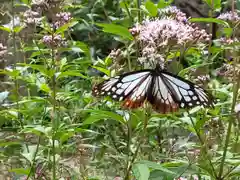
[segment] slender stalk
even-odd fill
[[[142,136],[140,134],[139,138],[140,138],[138,142],[139,142],[135,151],[133,157],[131,161],[128,165],[128,168],[127,168],[124,180],[129,180],[130,178],[130,172],[132,169],[132,167],[136,159],[139,152],[139,150],[141,146],[144,142],[146,135],[147,130],[147,126],[149,118],[149,114],[150,113],[146,112],[146,116],[144,120],[144,124]]]
[[[53,105],[52,116],[52,150],[53,160],[52,164],[53,170],[52,179],[55,180],[56,180],[56,164],[55,153],[56,155],[55,148],[55,136],[56,126],[55,128],[56,122],[55,123],[56,113],[56,85],[55,72],[52,78],[52,98],[53,102],[52,100]],[[52,46],[51,58],[52,56],[52,68],[55,70],[56,69],[55,64],[54,52],[54,48]],[[52,39],[54,38],[54,34],[52,32]]]
[[[141,4],[141,0],[136,0],[136,5],[138,10],[137,13],[138,18],[138,22],[141,22],[141,8],[140,10]]]
[[[205,154],[207,155],[207,159],[209,163],[213,173],[214,173],[214,177],[216,178],[217,177],[217,173],[216,172],[213,164],[211,160],[208,155],[208,152],[203,139],[202,138],[199,132],[195,126],[195,124],[188,110],[187,112],[191,121],[193,127],[202,146]]]
[[[233,100],[231,108],[231,113],[232,115],[230,116],[227,132],[224,148],[223,155],[222,154],[222,159],[221,163],[218,177],[221,178],[221,177],[223,173],[224,162],[225,162],[227,151],[230,140],[232,127],[234,119],[234,115],[233,114],[237,99],[238,93],[238,91],[240,87],[240,73],[237,78],[237,82],[234,89],[233,96]]]
[[[30,171],[28,175],[26,180],[28,180],[33,172],[34,167],[36,159],[36,158],[38,151],[40,143],[41,137],[40,135],[38,138],[38,141],[35,153],[34,154],[32,162],[30,169]]]
[[[238,91],[240,87],[240,74],[237,74],[236,69],[237,62],[237,58],[235,56],[233,65],[234,67],[234,82],[238,82],[235,85],[233,93],[233,97],[231,109],[231,113],[228,126],[226,138],[224,148],[222,159],[220,166],[219,174],[218,177],[221,178],[223,173],[223,169],[226,157],[228,147],[230,140],[232,128],[232,126],[234,122],[234,110],[236,103],[238,95]],[[236,1],[232,0],[232,13],[234,13],[235,9],[235,2]],[[235,34],[233,31],[233,40],[235,35]],[[235,52],[235,48],[234,47],[233,53]]]
[[[17,53],[16,40],[16,34],[14,30],[15,24],[15,17],[14,4],[14,0],[11,1],[12,13],[12,30],[11,30],[13,41],[13,54],[15,58],[14,63],[14,70],[16,70],[17,65],[17,61],[19,58]],[[14,88],[16,99],[16,104],[17,108],[16,109],[18,110],[17,117],[18,121],[20,124],[21,129],[24,129],[24,124],[20,116],[20,109],[19,102],[20,98],[19,93],[19,85],[18,80],[16,76],[14,76]],[[27,152],[29,153],[29,148],[27,144],[25,144]]]

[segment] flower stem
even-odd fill
[[[240,85],[240,74],[238,74],[237,82],[234,89],[233,96],[233,100],[231,108],[231,113],[232,115],[230,116],[227,132],[224,148],[223,155],[222,154],[222,159],[221,163],[218,177],[221,178],[221,177],[223,173],[224,162],[225,162],[227,151],[230,140],[231,132],[234,118],[233,113],[234,115],[234,108],[236,104],[238,93],[238,92]]]
[[[137,142],[139,142],[135,151],[132,159],[131,162],[128,163],[128,165],[125,176],[124,180],[129,180],[130,178],[130,172],[132,169],[132,167],[136,159],[139,152],[140,147],[144,142],[147,130],[147,126],[149,118],[149,114],[147,111],[144,121],[143,133],[141,137],[140,135],[140,140]]]
[[[207,158],[208,161],[214,175],[214,177],[217,177],[217,173],[216,172],[213,164],[210,158],[209,158],[207,149],[203,139],[202,138],[199,132],[195,126],[195,124],[188,110],[187,112],[189,116],[193,127],[202,146],[204,151],[204,154],[206,154]]]

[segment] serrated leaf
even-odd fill
[[[126,39],[133,40],[133,36],[131,34],[128,29],[123,26],[112,24],[97,23],[95,24],[103,28],[102,30],[107,33],[111,33],[112,34],[121,36],[121,37]]]
[[[149,170],[147,166],[143,164],[134,164],[133,169],[133,173],[137,180],[148,180],[150,175],[150,174]]]
[[[147,2],[146,0],[145,7],[148,11],[152,17],[156,17],[158,13],[158,8],[157,7],[152,1],[148,0]]]

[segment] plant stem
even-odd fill
[[[138,20],[139,24],[141,21],[141,8],[140,10],[141,4],[141,0],[136,0],[136,4],[138,11],[137,10]]]
[[[230,115],[228,127],[227,132],[224,148],[222,159],[221,163],[218,177],[221,179],[223,172],[224,163],[226,158],[227,151],[230,140],[232,127],[234,119],[234,110],[236,103],[238,95],[238,91],[240,87],[240,73],[237,74],[236,69],[237,62],[237,58],[235,57],[233,62],[234,72],[234,81],[232,82],[237,82],[233,91],[233,97],[231,109],[231,115]],[[232,0],[232,13],[234,13],[235,9],[234,5],[236,1]],[[233,37],[232,37],[234,40],[235,35],[234,31],[233,33]],[[233,50],[233,54],[235,51],[235,47]]]
[[[234,109],[236,104],[238,93],[238,92],[240,85],[240,73],[238,76],[236,85],[234,89],[233,96],[233,100],[231,108],[231,113],[232,115],[230,116],[227,132],[224,148],[223,155],[222,154],[222,159],[221,163],[218,177],[221,178],[221,177],[223,173],[224,162],[225,162],[227,151],[230,140],[231,132],[232,127],[234,118],[233,113],[234,115]]]
[[[140,137],[140,139],[135,152],[134,153],[133,157],[131,161],[128,165],[126,172],[126,174],[124,180],[129,180],[130,176],[130,172],[135,161],[137,157],[140,147],[144,142],[147,130],[147,126],[149,117],[149,113],[147,112],[146,111],[146,116],[144,120],[143,135],[138,137]]]
[[[202,139],[200,134],[196,127],[195,128],[195,124],[188,110],[187,112],[191,121],[193,127],[202,146],[205,154],[207,155],[207,160],[208,160],[215,178],[217,177],[217,173],[216,172],[213,164],[211,160],[208,155],[208,152],[203,139]]]
[[[54,75],[52,77],[52,96],[53,102],[52,100],[53,105],[52,118],[52,150],[53,160],[52,164],[53,170],[52,179],[55,180],[56,180],[56,164],[55,153],[56,155],[55,148],[55,136],[56,126],[55,128],[56,122],[55,123],[56,113],[56,84],[55,73],[54,71]],[[52,54],[51,52],[52,60],[52,67],[55,71],[56,69],[55,64],[54,52],[54,48],[52,46]],[[52,39],[54,38],[54,34],[52,34]]]
[[[15,22],[15,17],[14,4],[14,0],[11,1],[12,13],[12,20],[13,24],[11,32],[12,33],[13,43],[13,54],[15,58],[14,63],[14,70],[16,70],[17,64],[17,62],[19,58],[17,53],[16,40],[16,34],[14,30]],[[16,109],[18,110],[17,115],[18,123],[19,121],[21,129],[24,129],[24,124],[20,116],[20,112],[19,99],[20,99],[19,94],[19,85],[18,80],[15,74],[14,77],[14,89],[16,97],[16,104],[17,108]],[[29,153],[29,148],[27,144],[25,144],[27,152]],[[25,140],[25,135],[23,135],[24,137]]]

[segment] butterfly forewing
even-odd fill
[[[121,77],[118,76],[114,78],[110,78],[109,80],[104,81],[98,85],[93,88],[93,95],[100,95],[104,96],[106,95],[110,96],[114,99],[120,101],[125,100],[123,105],[126,107],[139,107],[144,101],[146,96],[145,91],[147,85],[148,87],[151,81],[151,71],[135,71],[137,72],[126,73],[120,76]]]

